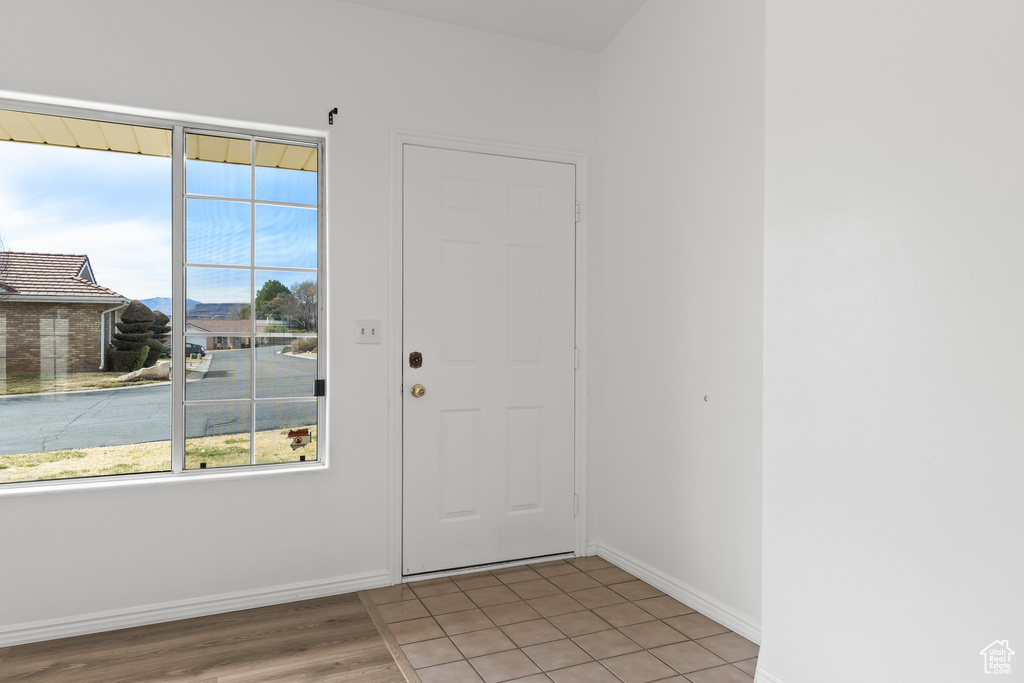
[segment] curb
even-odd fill
[[[212,355],[208,353],[191,373],[186,376],[186,382],[195,382],[204,379],[206,374],[209,370],[212,362]]]

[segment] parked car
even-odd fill
[[[185,352],[186,358],[190,357],[194,354],[198,354],[199,358],[204,358],[206,354],[206,349],[199,344],[191,343],[185,343]],[[166,344],[165,347],[165,352],[162,356],[170,357],[172,352],[172,348],[170,344]]]

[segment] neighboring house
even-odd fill
[[[212,333],[203,327],[197,326],[187,321],[186,330],[186,343],[190,343],[197,344],[205,348],[209,349],[216,348],[209,346],[209,337]]]
[[[119,312],[132,300],[97,283],[87,255],[78,255],[2,252],[0,256],[0,356],[7,373],[39,373],[46,377],[63,372],[97,371],[104,368],[106,351]]]
[[[188,317],[187,321],[186,342],[200,344],[208,350],[226,350],[251,348],[251,322],[246,319],[213,319]],[[256,321],[256,334],[261,338],[258,342],[258,346],[269,345],[284,345],[299,337],[315,337],[316,334],[279,332],[267,332],[268,329],[278,329],[287,325],[286,321],[270,319],[261,319]],[[215,306],[228,306],[222,303]]]
[[[187,341],[200,344],[210,350],[242,349],[250,347],[251,322],[246,320],[187,318]]]

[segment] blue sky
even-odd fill
[[[170,193],[171,159],[22,143],[0,142],[0,231],[6,249],[13,251],[88,255],[99,283],[133,299],[170,295],[171,198]]]
[[[98,282],[130,298],[168,297],[171,293],[171,160],[167,158],[0,141],[0,231],[6,250],[88,255]],[[256,289],[271,277],[287,284],[315,278],[313,273],[274,272],[275,267],[316,268],[316,210],[258,205],[257,209],[256,262],[267,268],[256,271]],[[188,261],[222,265],[248,265],[251,250],[248,217],[250,205],[197,199],[188,201]],[[186,296],[207,303],[249,301],[248,272],[206,271],[192,268]],[[315,202],[315,174],[275,169],[257,169],[258,195],[278,201]],[[209,193],[220,189],[215,181],[221,169],[249,174],[245,167],[189,162],[189,190]]]

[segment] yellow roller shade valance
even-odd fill
[[[171,157],[171,131],[167,129],[105,122],[0,109],[0,141],[11,141],[165,157]],[[317,148],[257,141],[255,145],[256,166],[311,171],[317,171]],[[202,135],[202,144],[188,146],[187,158],[222,163],[249,164],[250,142],[244,139],[213,138]]]

